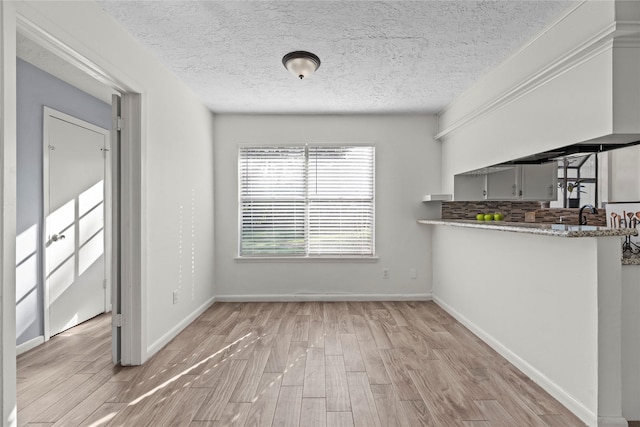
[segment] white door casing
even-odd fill
[[[1,1],[0,6],[0,343],[2,350],[0,357],[0,426],[13,427],[17,425],[16,388],[16,351],[14,345],[16,341],[16,282],[15,278],[16,252],[16,144],[17,137],[16,98],[16,13],[12,3]]]
[[[109,131],[49,108],[44,107],[44,172],[43,176],[45,224],[44,243],[45,247],[44,266],[44,299],[45,339],[110,309],[108,294],[110,289],[110,245],[105,245],[110,239],[111,189],[109,151],[110,142]]]
[[[142,220],[144,213],[144,196],[143,179],[145,167],[143,149],[145,145],[143,99],[144,85],[110,62],[105,62],[96,52],[83,50],[83,41],[70,35],[29,3],[0,2],[0,54],[0,89],[3,115],[0,115],[0,147],[3,157],[0,181],[3,190],[0,196],[4,201],[4,216],[0,225],[0,233],[3,237],[2,265],[15,266],[15,241],[11,236],[15,236],[15,146],[16,75],[16,31],[20,32],[46,49],[95,78],[122,95],[121,115],[123,120],[122,144],[118,157],[110,157],[113,162],[121,165],[119,181],[123,193],[118,211],[111,212],[118,217],[117,224],[124,224],[126,230],[112,229],[112,241],[122,240],[120,255],[114,264],[123,277],[115,276],[112,281],[114,287],[116,280],[122,280],[122,365],[139,365],[147,359],[145,270],[143,265],[145,232]],[[3,304],[1,328],[4,352],[2,363],[2,410],[0,416],[4,422],[15,416],[15,359],[8,350],[9,344],[15,342],[15,280],[10,280],[15,276],[13,268],[5,268],[0,276],[2,288]]]
[[[112,96],[112,128],[111,137],[110,156],[112,160],[111,165],[111,174],[112,196],[111,203],[110,222],[112,229],[110,244],[110,250],[112,262],[110,271],[111,275],[112,336],[112,362],[120,365],[122,358],[122,297],[120,264],[118,261],[120,257],[120,234],[120,216],[118,213],[121,207],[120,198],[120,169],[121,123],[122,110],[121,107],[121,96],[114,94]]]
[[[15,3],[2,1],[0,5],[0,198],[2,209],[0,213],[0,283],[0,339],[3,349],[0,359],[0,424],[10,427],[17,425],[15,342],[16,338],[15,299],[15,248],[16,226],[15,214],[16,188],[16,33],[18,29],[49,50],[92,75],[113,89],[136,100],[123,107],[122,116],[132,130],[127,137],[129,144],[122,149],[122,158],[127,158],[130,150],[139,154],[144,141],[142,134],[143,117],[141,97],[142,85],[124,74],[115,66],[108,64],[98,65],[71,46],[82,46],[82,40],[71,37],[64,30],[41,15],[36,9],[25,3],[20,4],[21,12],[16,11]],[[125,322],[122,330],[132,337],[127,357],[131,364],[140,364],[146,360],[146,334],[143,314],[145,309],[144,305],[145,285],[143,280],[139,280],[124,288],[123,301],[127,301],[132,293],[137,295],[136,301],[128,305],[137,322]],[[126,180],[122,180],[123,187],[130,188],[130,199],[142,200],[142,185],[133,186]],[[128,264],[141,263],[142,255],[138,252],[133,260],[118,260],[124,267],[142,270],[142,265],[129,266]],[[125,215],[142,215],[141,206],[134,210],[121,209],[125,222],[133,219]],[[132,166],[141,169],[143,157],[138,154]],[[140,218],[133,218],[136,222],[136,235],[142,234]],[[91,51],[88,55],[93,58],[98,55]],[[60,37],[66,37],[66,42],[61,41]]]

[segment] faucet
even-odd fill
[[[596,208],[592,205],[589,204],[582,206],[579,211],[579,225],[585,225],[587,224],[587,220],[585,216],[583,216],[583,213],[584,209],[589,209],[590,213],[593,214],[597,214],[598,212]]]

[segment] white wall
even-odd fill
[[[596,425],[597,416],[616,418],[620,416],[620,248],[618,238],[565,238],[442,226],[433,226],[434,300],[590,425]],[[460,241],[465,241],[465,255],[460,257]],[[580,267],[576,268],[576,260],[580,260]]]
[[[612,151],[608,153],[609,157],[609,202],[633,202],[640,201],[640,146],[634,146]]]
[[[640,265],[630,265],[622,267],[622,390],[622,412],[627,420],[640,420],[640,307]]]
[[[130,91],[142,94],[142,286],[146,316],[143,323],[143,348],[152,352],[157,350],[192,319],[193,315],[213,301],[214,292],[213,179],[213,115],[189,89],[93,2],[16,2],[15,6],[18,12],[124,84]],[[180,295],[178,304],[172,305],[172,290],[178,290]]]
[[[487,106],[488,101],[496,100],[541,71],[546,66],[553,63],[561,56],[567,52],[571,51],[591,38],[595,33],[608,27],[615,18],[615,5],[613,1],[600,2],[596,1],[582,3],[577,7],[570,11],[547,29],[516,51],[499,66],[476,82],[466,91],[440,113],[439,118],[439,131],[446,131],[465,119],[470,117]]]
[[[620,2],[604,2],[588,1],[582,3],[565,17],[522,48],[495,70],[480,80],[439,114],[439,137],[443,142],[443,192],[452,192],[454,174],[488,166],[548,150],[605,136],[614,133],[627,140],[638,139],[628,134],[640,134],[640,82],[637,77],[640,60],[638,25],[629,25],[628,39],[623,42],[616,39],[622,35],[616,21],[633,21],[640,10],[640,2],[629,2],[625,8],[616,7]]]
[[[217,115],[215,121],[216,278],[218,299],[293,299],[308,298],[319,299],[426,297],[431,291],[430,237],[428,228],[417,225],[415,220],[439,214],[435,206],[429,207],[421,202],[422,194],[437,192],[440,187],[440,144],[432,139],[435,132],[435,117],[423,115],[409,116],[311,116]],[[237,151],[239,143],[289,143],[294,142],[367,142],[376,144],[376,251],[379,258],[377,263],[339,262],[259,262],[237,261],[238,235]],[[417,269],[417,279],[410,279],[409,268]],[[390,279],[383,279],[382,268],[389,268]]]

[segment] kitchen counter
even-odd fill
[[[618,418],[611,419],[603,408],[622,407],[622,397],[637,400],[637,376],[632,375],[637,366],[637,350],[640,340],[631,336],[637,332],[637,318],[623,316],[622,306],[638,300],[640,267],[633,265],[621,265],[623,236],[638,232],[630,229],[610,229],[605,227],[530,223],[488,222],[456,220],[424,220],[419,222],[428,226],[431,243],[432,299],[573,412],[589,426],[621,426]],[[624,321],[626,342],[633,342],[633,348],[623,347],[621,326]],[[635,359],[625,359],[626,366],[622,367],[623,348],[626,355],[634,355]],[[624,312],[632,316],[637,312],[637,304]],[[632,388],[622,390],[623,378]]]
[[[634,229],[625,228],[615,229],[604,227],[585,225],[545,224],[537,223],[521,223],[498,221],[494,221],[448,220],[438,219],[436,220],[418,220],[418,224],[433,225],[441,225],[482,229],[512,232],[573,238],[580,237],[601,237],[637,235],[638,231]]]
[[[640,254],[636,254],[624,253],[623,252],[622,265],[640,265]]]

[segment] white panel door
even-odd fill
[[[45,140],[48,145],[45,157],[45,185],[48,177],[48,192],[45,188],[45,199],[48,193],[48,209],[45,213],[46,231],[45,294],[48,301],[48,336],[52,336],[106,311],[105,228],[105,152],[109,143],[109,132],[59,113],[50,116],[45,113]]]

